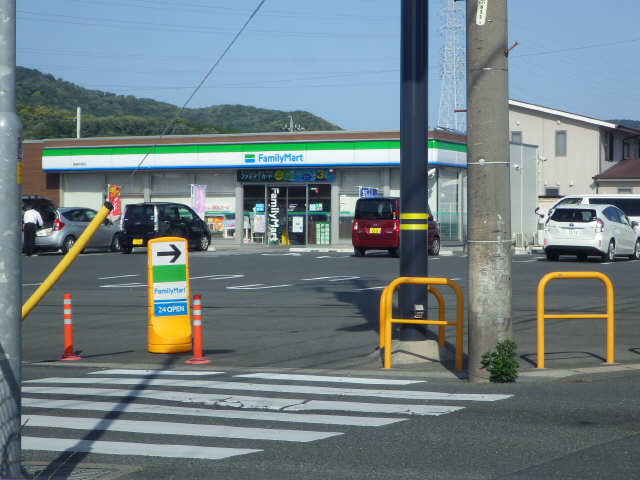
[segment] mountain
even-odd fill
[[[609,122],[618,124],[626,126],[632,128],[640,130],[640,121],[636,120],[620,119],[616,119],[612,120],[608,120]]]
[[[130,136],[169,134],[253,133],[287,131],[291,115],[295,125],[306,131],[318,131],[341,130],[338,126],[305,111],[286,112],[239,105],[222,105],[196,109],[185,109],[169,131],[163,132],[179,110],[177,106],[158,101],[114,94],[97,90],[89,90],[37,70],[17,67],[16,78],[17,113],[23,125],[23,135],[24,139],[65,138],[76,137],[76,107],[82,107],[82,137]]]

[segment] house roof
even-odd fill
[[[595,181],[608,180],[619,180],[640,179],[640,158],[633,159],[626,159],[617,163],[602,173],[593,177]]]
[[[509,104],[510,106],[523,108],[564,118],[582,122],[607,128],[621,130],[633,134],[640,134],[640,130],[635,129],[624,125],[605,121],[582,115],[571,113],[551,108],[523,102],[521,101],[510,99]]]

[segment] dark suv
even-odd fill
[[[184,204],[164,202],[152,202],[152,203],[127,204],[122,220],[122,232],[120,238],[120,246],[123,253],[130,253],[134,247],[146,247],[149,240],[154,238],[172,236],[186,238],[190,248],[206,251],[210,245],[211,234],[206,224],[191,208]]]

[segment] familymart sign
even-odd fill
[[[244,169],[300,167],[400,166],[400,140],[371,140],[367,141],[328,141],[278,143],[218,144],[136,146],[44,148],[42,155],[42,166],[44,171],[74,171],[146,169],[233,168]],[[430,139],[427,152],[428,164],[466,168],[466,145]]]

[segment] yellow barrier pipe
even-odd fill
[[[570,318],[574,319],[593,318],[606,318],[606,363],[614,363],[614,295],[612,283],[607,276],[599,272],[552,272],[543,276],[538,285],[537,292],[537,368],[544,368],[544,356],[545,350],[544,345],[545,335],[544,318]],[[546,286],[552,279],[595,279],[599,280],[604,284],[606,292],[606,313],[602,314],[545,314],[544,301],[544,294]]]
[[[85,247],[88,242],[113,208],[109,202],[105,202],[103,206],[89,224],[72,247],[47,277],[26,302],[22,305],[22,321],[31,311],[49,291]]]
[[[379,309],[379,348],[382,349],[384,345],[384,340],[385,336],[384,331],[386,300],[385,292],[388,287],[387,285],[381,295]],[[427,286],[427,291],[431,293],[436,297],[438,304],[439,320],[444,322],[444,317],[445,313],[444,306],[444,298],[440,292],[430,286]],[[444,326],[447,323],[439,324],[438,341],[441,346],[444,346],[445,341],[444,334]]]
[[[436,289],[428,285],[427,287],[427,291],[433,294],[436,298],[438,302],[438,321],[445,321],[444,299],[441,293]],[[444,324],[440,324],[438,328],[438,342],[440,346],[444,346],[445,342],[444,333]]]
[[[463,333],[464,311],[464,298],[461,290],[456,282],[443,278],[415,277],[399,277],[393,281],[383,290],[380,303],[380,346],[384,345],[384,369],[390,368],[391,364],[391,331],[393,323],[404,323],[430,325],[439,325],[441,329],[446,325],[456,325],[456,359],[455,364],[457,372],[462,370],[463,358]],[[392,295],[398,285],[403,284],[448,285],[453,289],[456,295],[457,306],[456,311],[456,323],[444,321],[444,306],[442,303],[442,312],[439,307],[439,321],[429,320],[397,319],[392,319]],[[439,301],[444,298],[436,296]]]

